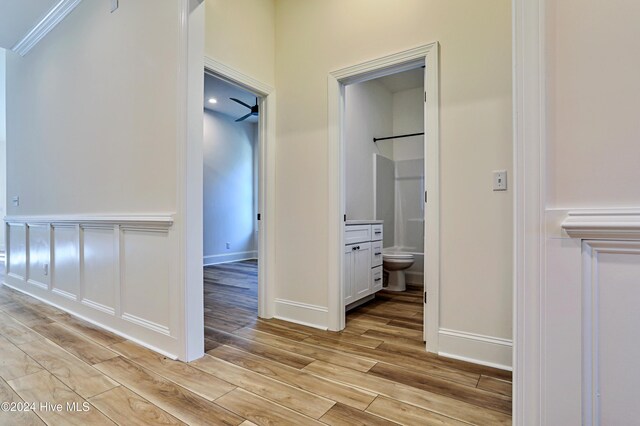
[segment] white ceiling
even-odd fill
[[[231,97],[238,99],[252,106],[256,103],[256,96],[232,84],[226,82],[209,74],[205,74],[204,108],[221,113],[235,120],[249,113],[249,109],[231,100]],[[242,122],[258,123],[258,117],[256,116],[251,116]],[[218,102],[215,104],[211,104],[207,101],[211,98],[215,98]]]
[[[7,49],[11,49],[16,43],[24,38],[30,30],[44,18],[52,8],[58,4],[61,0],[0,0],[0,47]]]
[[[399,73],[379,78],[377,81],[381,83],[392,93],[423,87],[424,83],[424,68],[420,67],[420,68],[413,69]]]

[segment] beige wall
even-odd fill
[[[275,8],[273,0],[206,0],[206,26],[205,55],[273,87],[275,83],[274,65],[275,59]]]
[[[640,81],[638,74],[640,59],[638,44],[640,37],[640,2],[632,0],[615,0],[604,2],[596,0],[567,0],[559,2],[547,1],[548,95],[548,203],[550,207],[565,208],[588,207],[636,207],[640,205],[640,137]]]
[[[328,172],[327,155],[327,76],[330,71],[434,41],[441,43],[441,110],[442,254],[441,327],[511,339],[512,192],[494,193],[491,188],[491,170],[504,168],[511,171],[512,156],[511,141],[511,13],[509,0],[457,0],[447,1],[425,0],[388,1],[378,0],[279,0],[276,4],[276,85],[278,93],[277,158],[277,297],[322,306],[327,306],[327,234]]]
[[[8,196],[20,195],[20,207],[8,206],[8,215],[96,214],[115,213],[119,214],[173,212],[176,208],[176,153],[178,90],[177,82],[179,27],[179,9],[176,1],[138,0],[123,2],[115,13],[95,2],[83,2],[57,27],[23,58],[7,51],[7,116]]]

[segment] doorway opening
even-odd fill
[[[259,203],[260,181],[260,96],[207,70],[204,77],[203,167],[203,252],[205,352],[216,346],[212,341],[222,333],[231,333],[254,322],[259,314],[259,270],[261,266],[260,257],[260,208]]]
[[[346,326],[346,310],[372,299],[379,293],[379,301],[373,305],[360,307],[360,312],[376,310],[397,316],[417,345],[437,353],[439,272],[439,218],[438,43],[433,43],[329,73],[330,168],[331,173],[329,222],[332,230],[330,248],[330,274],[334,279],[330,285],[329,310],[330,330],[342,330]],[[392,290],[405,289],[404,297],[400,292],[383,291],[385,280]],[[386,269],[383,264],[385,247],[390,255]],[[356,137],[367,140],[366,144],[355,144]],[[397,107],[394,114],[394,90]],[[409,292],[405,291],[409,274]],[[396,266],[402,262],[402,273]],[[355,275],[368,277],[364,281]],[[423,286],[411,287],[412,282]]]
[[[424,66],[417,64],[414,68],[345,86],[344,100],[345,198],[344,298],[347,330],[354,326],[367,328],[365,335],[371,335],[390,343],[424,348],[423,315],[424,272],[425,176],[424,114]]]

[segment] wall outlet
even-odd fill
[[[45,264],[43,268],[44,275],[47,276],[48,276],[49,270],[49,264]]]
[[[14,207],[18,207],[20,203],[20,201],[19,196],[13,196],[12,199],[12,206]]]
[[[498,170],[493,172],[493,191],[503,191],[507,190],[507,174],[506,170]]]
[[[230,242],[227,242],[226,245],[226,249],[230,249],[231,247]]]

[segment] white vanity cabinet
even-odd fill
[[[344,270],[344,299],[345,307],[368,297],[372,298],[374,293],[382,288],[382,224],[377,221],[366,223],[362,221],[354,221],[345,225]]]

